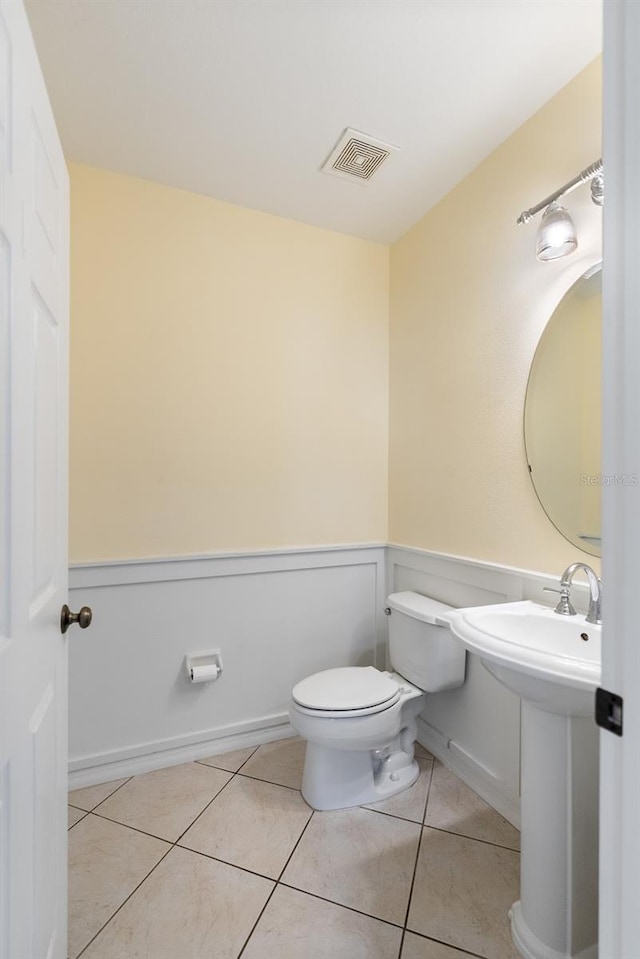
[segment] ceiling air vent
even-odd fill
[[[356,182],[365,183],[369,182],[374,175],[391,154],[397,148],[353,129],[347,128],[342,135],[331,153],[321,168],[323,172]]]

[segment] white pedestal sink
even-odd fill
[[[525,959],[597,959],[598,874],[598,732],[594,717],[595,691],[601,680],[601,627],[585,623],[584,615],[561,617],[547,607],[526,601],[459,610],[447,616],[450,627],[468,650],[476,654],[498,680],[522,698],[521,795],[522,844],[521,863],[521,897],[510,911],[513,940]]]

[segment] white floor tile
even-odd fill
[[[424,827],[407,925],[409,929],[456,947],[490,959],[519,959],[511,939],[508,911],[519,894],[519,854],[512,850]]]
[[[251,747],[246,749],[215,755],[198,761],[198,762],[232,772],[237,772],[246,761],[251,757],[258,747]]]
[[[272,878],[278,878],[312,813],[298,792],[288,788],[257,780],[236,776],[180,840],[180,845],[193,849]]]
[[[86,812],[75,808],[71,806],[68,806],[68,828],[70,828],[78,822],[88,814]]]
[[[89,814],[69,831],[69,956],[74,959],[171,847],[165,842],[142,834],[120,825]]]
[[[83,959],[236,959],[252,929],[273,888],[273,882],[175,846],[165,859],[127,902],[84,954]]]
[[[241,773],[246,775],[281,785],[300,789],[301,785],[306,745],[305,741],[298,738],[292,738],[260,746],[243,767]]]
[[[375,917],[402,925],[406,914],[421,827],[417,824],[361,808],[314,814],[283,875],[282,881],[287,884],[361,911]]]
[[[460,951],[456,949],[434,941],[419,936],[407,931],[403,944],[401,959],[470,959],[469,953]]]
[[[97,785],[75,790],[69,793],[68,799],[70,804],[75,807],[86,811],[90,811],[114,792],[123,784],[128,780],[125,778]]]
[[[520,833],[514,827],[442,764],[435,763],[424,824],[465,836],[505,846],[516,850],[520,848]]]
[[[233,774],[196,763],[190,763],[158,770],[134,777],[94,810],[98,814],[149,833],[174,843],[231,778]]]
[[[382,922],[298,891],[278,886],[249,941],[241,959],[397,959],[402,934],[400,929]]]
[[[415,747],[422,774],[412,789],[367,807],[314,814],[299,794],[306,743],[297,737],[74,791],[69,806],[70,892],[69,958],[108,959],[237,959],[246,945],[241,959],[400,959],[411,959],[518,958],[510,936],[507,911],[518,895],[519,861],[517,831],[420,746]],[[410,905],[404,941],[401,930]],[[283,869],[282,885],[273,886]]]

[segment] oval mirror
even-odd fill
[[[538,498],[549,519],[564,537],[582,550],[593,555],[601,555],[601,347],[602,301],[601,264],[597,264],[576,281],[557,306],[544,331],[534,357],[526,391],[524,422],[526,456],[530,475]]]

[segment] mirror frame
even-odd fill
[[[571,539],[569,534],[559,526],[557,521],[550,514],[534,481],[529,446],[527,442],[526,417],[527,400],[529,393],[535,361],[545,334],[557,311],[566,297],[581,280],[586,279],[598,272],[598,268],[602,273],[603,261],[602,256],[594,257],[592,264],[584,266],[582,271],[565,289],[552,310],[540,334],[530,365],[524,394],[523,411],[523,436],[525,463],[530,480],[537,499],[546,517],[561,536],[575,548],[591,556],[602,557],[602,547],[585,541],[578,543]]]

